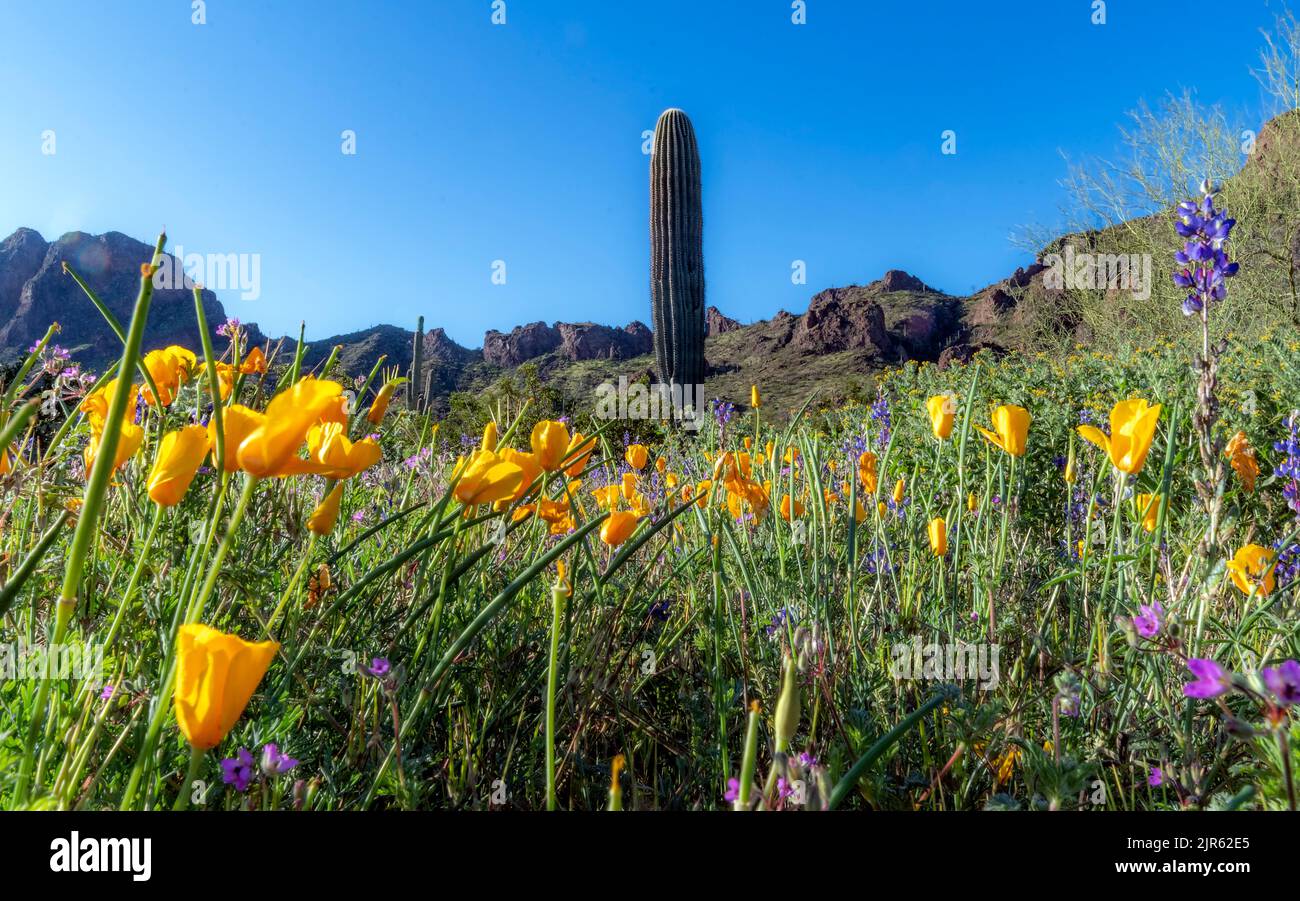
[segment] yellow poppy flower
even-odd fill
[[[553,524],[564,521],[568,516],[569,506],[567,499],[560,501],[543,498],[537,504],[536,513],[541,519]]]
[[[384,383],[376,394],[375,398],[368,410],[366,416],[367,421],[372,424],[379,424],[384,417],[397,387],[406,380],[402,379],[390,379]]]
[[[642,470],[646,465],[648,461],[648,450],[644,445],[638,444],[633,444],[628,446],[625,452],[625,460],[629,466],[638,471]]]
[[[319,536],[329,535],[334,529],[339,515],[343,482],[338,482],[321,501],[312,512],[308,520],[307,526],[310,531]]]
[[[1148,532],[1154,532],[1158,522],[1158,517],[1162,499],[1160,494],[1139,494],[1136,498],[1136,506],[1144,530]]]
[[[628,472],[623,474],[621,482],[621,486],[622,494],[625,499],[630,501],[634,496],[638,494],[638,479],[635,473]]]
[[[218,378],[218,386],[220,399],[224,401],[228,399],[233,389],[236,374],[236,370],[230,363],[218,362],[215,366]]]
[[[1253,492],[1260,469],[1256,458],[1256,454],[1244,432],[1238,431],[1229,442],[1225,450],[1225,454],[1248,494]]]
[[[696,484],[694,493],[697,498],[696,503],[698,507],[702,509],[707,506],[709,495],[712,489],[712,480],[701,480]],[[683,490],[689,492],[689,488]],[[687,498],[688,500],[690,495],[688,492]]]
[[[143,428],[130,422],[124,422],[121,428],[113,465],[114,472],[120,468],[138,451],[143,441],[144,433]],[[102,438],[102,431],[93,431],[91,438],[83,453],[84,476],[89,480]]]
[[[535,424],[530,437],[531,449],[542,469],[548,472],[553,472],[561,469],[567,455],[570,444],[570,436],[564,424],[556,421],[544,420]]]
[[[1077,428],[1082,437],[1106,451],[1113,466],[1121,472],[1132,475],[1141,471],[1153,441],[1162,405],[1149,405],[1144,399],[1130,399],[1116,404],[1112,409],[1109,417],[1111,432],[1109,436],[1093,425],[1082,425]]]
[[[307,440],[310,461],[316,465],[311,471],[337,479],[351,478],[382,460],[382,451],[375,441],[368,437],[354,443],[347,438],[345,427],[336,423],[326,423],[312,426],[308,433]]]
[[[512,502],[522,499],[532,488],[541,475],[542,468],[535,454],[515,450],[511,448],[504,448],[498,454],[501,460],[518,466],[523,474],[518,487],[508,500]]]
[[[596,447],[596,438],[586,438],[581,432],[575,432],[570,441],[565,458],[569,464],[565,470],[566,474],[572,478],[576,478],[581,475]]]
[[[279,648],[279,643],[272,641],[252,643],[201,624],[185,624],[180,627],[177,638],[177,674],[173,699],[178,726],[193,748],[207,750],[220,744],[239,719]]]
[[[85,414],[93,433],[101,433],[106,423],[107,416],[116,392],[122,384],[120,380],[115,378],[108,381],[102,386],[97,386],[80,404],[78,409]],[[135,384],[128,384],[129,395],[125,407],[125,415],[128,422],[134,418],[136,402],[139,389]]]
[[[493,452],[479,451],[460,474],[453,493],[457,500],[464,505],[488,504],[513,496],[523,480],[524,473],[520,466],[505,460]]]
[[[240,361],[239,370],[242,374],[249,375],[266,373],[268,366],[267,361],[261,348],[256,346]]]
[[[790,495],[784,495],[781,502],[780,511],[782,518],[787,521],[791,521],[792,511],[792,504]],[[806,512],[804,504],[797,500],[793,500],[793,516],[797,518],[801,516]]]
[[[1257,596],[1266,597],[1272,593],[1276,585],[1275,576],[1276,554],[1272,549],[1253,544],[1248,544],[1236,552],[1233,559],[1227,563],[1227,569],[1234,584],[1245,594],[1249,595],[1253,590]]]
[[[1014,405],[1002,405],[995,410],[993,417],[994,432],[981,427],[977,427],[988,441],[1012,456],[1023,456],[1026,450],[1027,435],[1031,420],[1030,414],[1022,407]]]
[[[619,546],[626,541],[637,527],[638,519],[635,513],[624,511],[616,511],[611,513],[601,527],[600,532],[601,541],[607,545],[613,547]]]
[[[874,495],[878,486],[877,458],[876,454],[870,451],[864,451],[858,458],[858,474],[865,493],[869,495]]]
[[[950,394],[931,396],[926,404],[934,436],[939,440],[946,440],[951,434],[954,423],[956,408],[956,402],[954,396]]]
[[[192,424],[164,435],[160,443],[155,461],[147,482],[147,490],[150,498],[160,506],[173,506],[182,499],[209,450],[210,444],[207,430],[203,426]]]
[[[255,477],[277,476],[291,474],[302,469],[297,454],[309,431],[328,407],[335,402],[342,389],[338,383],[308,376],[272,399],[264,413],[264,421],[240,443],[237,455],[240,467]]]
[[[181,384],[189,379],[196,367],[197,359],[193,353],[184,347],[173,345],[164,349],[151,351],[146,354],[142,361],[158,389],[163,407],[171,405]],[[146,386],[142,392],[146,402],[151,406],[157,405],[151,391]]]
[[[936,557],[942,557],[946,554],[947,548],[946,523],[944,519],[940,517],[931,519],[928,525],[928,534],[931,550]]]
[[[604,510],[613,510],[621,493],[619,485],[610,485],[601,488],[595,489],[591,492],[595,498],[599,507]]]
[[[222,409],[222,418],[224,445],[224,468],[226,472],[234,472],[239,469],[238,448],[245,438],[264,423],[265,418],[262,413],[238,404],[233,404]],[[210,418],[208,426],[209,446],[213,449],[214,465],[217,442],[215,418]]]

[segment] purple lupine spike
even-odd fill
[[[1228,240],[1236,221],[1215,208],[1214,201],[1217,191],[1208,179],[1201,184],[1202,196],[1198,204],[1186,200],[1176,206],[1175,232],[1185,240],[1184,248],[1174,254],[1174,261],[1183,268],[1173,273],[1173,282],[1179,287],[1192,289],[1181,305],[1184,315],[1204,315],[1210,302],[1218,302],[1226,297],[1226,280],[1238,274],[1239,264],[1228,260],[1222,246]]]

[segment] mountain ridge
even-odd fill
[[[820,358],[839,355],[837,370],[858,369],[861,374],[912,358],[936,362],[967,357],[974,346],[998,346],[987,316],[971,318],[971,298],[946,295],[902,270],[890,270],[867,284],[829,288],[814,294],[805,313],[779,312],[771,319],[744,324],[708,307],[706,349],[711,381],[747,370],[768,370],[773,363],[818,371]],[[34,229],[20,227],[0,245],[0,361],[17,359],[54,321],[60,324],[59,342],[82,365],[101,369],[118,357],[120,342],[64,267],[74,270],[123,324],[129,320],[137,289],[139,264],[152,256],[152,246],[114,230],[97,236],[74,230],[48,242]],[[587,387],[588,377],[624,375],[652,378],[652,331],[638,319],[624,326],[558,321],[522,324],[507,332],[487,330],[481,348],[461,346],[437,326],[426,331],[422,337],[428,393],[436,411],[454,391],[475,389],[530,362],[545,376]],[[365,375],[379,358],[406,374],[411,366],[415,332],[395,325],[381,324],[307,343],[303,361],[308,368],[319,367],[338,346],[340,367],[351,376]],[[176,343],[195,349],[202,346],[193,306],[192,284],[184,287],[156,287],[146,329],[145,350]],[[295,353],[296,338],[266,336],[255,323],[241,323],[250,344],[268,347],[281,362]],[[201,291],[204,311],[218,348],[225,348],[214,332],[228,318],[224,307],[211,290]],[[1008,291],[1023,269],[996,290]],[[995,313],[1007,305],[984,305]]]

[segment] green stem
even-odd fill
[[[193,787],[206,754],[206,750],[192,746],[190,759],[186,777],[181,786],[173,806],[173,811],[182,811],[187,808],[193,791]]]
[[[558,807],[556,793],[556,699],[558,687],[558,654],[564,604],[564,591],[559,585],[552,589],[552,604],[553,610],[548,667],[546,710],[546,747],[545,754],[546,776],[546,801],[548,811],[555,811]]]
[[[62,587],[56,607],[54,625],[49,646],[52,650],[62,644],[77,603],[77,596],[88,554],[97,531],[98,520],[112,474],[130,392],[118,389],[113,395],[83,500],[81,513],[68,554]],[[28,799],[38,736],[43,732],[50,703],[50,679],[41,680],[27,733],[14,793],[15,806],[24,805]],[[152,269],[141,273],[139,291],[119,368],[119,373],[130,373],[136,368],[152,296]],[[156,247],[156,256],[165,242],[165,235],[160,235]]]
[[[154,753],[162,727],[170,710],[169,700],[176,679],[175,654],[175,633],[169,637],[163,671],[164,677],[160,690],[154,698],[154,705],[143,744],[134,765],[119,807],[124,810],[130,808]],[[214,587],[223,562],[233,543],[233,536],[245,514],[258,480],[249,476],[202,588],[188,609],[182,622],[186,624],[195,622],[201,614],[204,606]]]

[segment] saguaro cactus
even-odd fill
[[[407,395],[409,408],[423,413],[426,397],[424,390],[425,381],[423,377],[424,369],[424,357],[423,353],[424,337],[423,331],[424,317],[420,315],[413,338],[411,375]]]
[[[654,348],[659,379],[669,385],[695,386],[704,383],[705,293],[702,245],[701,165],[692,123],[681,109],[669,109],[660,115],[655,131],[650,166],[651,292]]]

